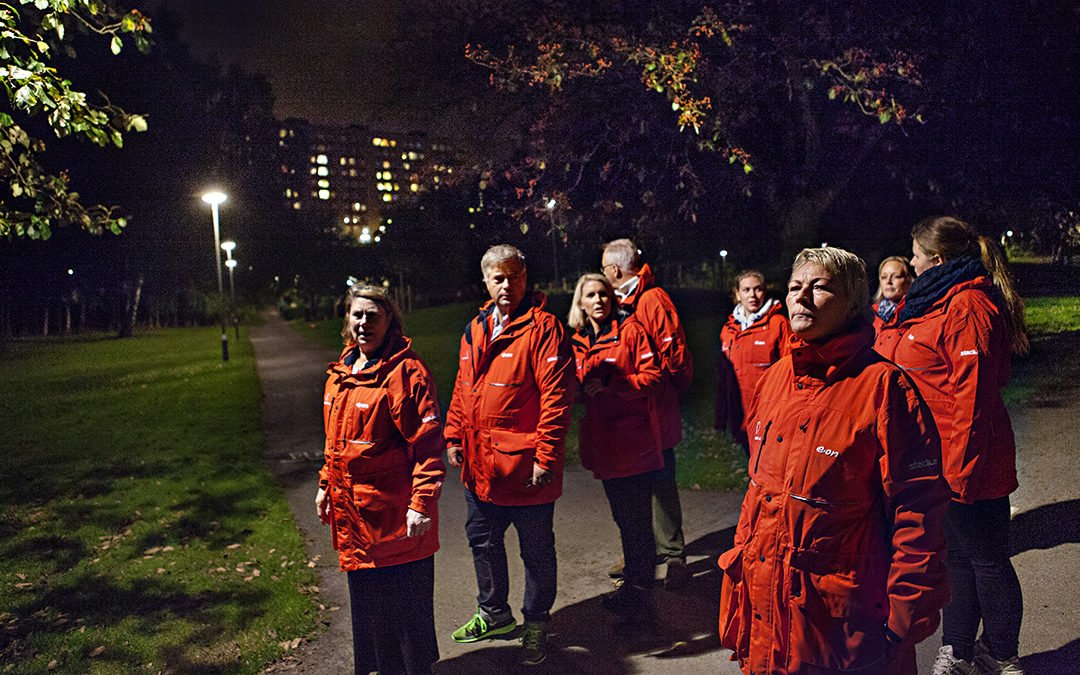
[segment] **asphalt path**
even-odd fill
[[[456,470],[449,470],[440,504],[440,550],[436,557],[435,617],[442,659],[435,667],[436,674],[568,673],[739,673],[714,636],[720,580],[712,565],[716,555],[731,545],[742,491],[681,491],[688,557],[694,576],[686,587],[676,592],[656,589],[659,623],[653,633],[634,639],[616,637],[611,630],[612,618],[600,607],[599,598],[613,588],[605,572],[620,555],[617,531],[599,481],[577,466],[566,469],[564,492],[554,511],[560,587],[553,611],[548,661],[534,668],[516,668],[514,660],[519,643],[511,640],[458,645],[449,634],[474,613],[476,585],[470,552],[464,534],[465,502]],[[1080,673],[1080,447],[1080,392],[1073,386],[1035,401],[1017,425],[1021,487],[1014,495],[1013,558],[1025,592],[1025,620],[1020,644],[1026,673]],[[251,331],[263,393],[262,409],[267,461],[285,491],[311,559],[315,561],[326,631],[268,668],[267,672],[342,674],[353,672],[347,587],[325,529],[315,516],[314,499],[322,449],[321,397],[327,361],[337,356],[304,336],[274,313],[264,315],[265,323]],[[512,529],[506,536],[511,575],[511,602],[519,619],[523,576]],[[920,671],[927,674],[941,640],[938,634],[919,646]]]

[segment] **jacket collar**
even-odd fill
[[[985,279],[987,272],[980,259],[974,256],[961,256],[925,271],[914,280],[899,309],[899,323],[924,315],[936,304],[957,291],[957,286],[966,282],[978,281],[980,277]]]
[[[740,332],[766,322],[774,316],[781,313],[782,307],[782,303],[775,299],[770,299],[757,314],[757,318],[749,325],[745,328],[741,328],[741,324],[735,316],[734,310],[729,316],[726,323],[733,328],[738,328],[736,332]]]
[[[847,331],[830,339],[823,343],[808,343],[795,336],[791,337],[791,355],[793,372],[796,377],[806,376],[829,383],[835,381],[847,370],[847,366],[855,359],[871,351],[874,341],[874,328],[860,316],[849,327]]]
[[[599,332],[594,332],[589,322],[580,330],[573,333],[571,337],[574,341],[580,344],[586,348],[599,344],[605,344],[618,341],[621,325],[626,319],[626,318],[613,311],[610,318],[605,324],[601,326]]]
[[[497,339],[513,333],[516,329],[531,322],[534,312],[542,310],[546,305],[546,295],[538,290],[531,293],[526,293],[521,302],[511,313],[503,330],[499,335]],[[495,304],[492,299],[481,306],[475,321],[476,326],[480,328],[486,342],[490,329],[488,321],[495,309]],[[465,331],[467,341],[472,345],[472,331],[468,329]]]
[[[642,294],[649,289],[655,286],[655,278],[648,263],[644,263],[637,274],[639,281],[635,289],[625,297],[619,299],[619,303],[621,307],[634,308]]]
[[[388,335],[376,361],[354,374],[351,369],[358,358],[357,348],[354,344],[344,348],[337,362],[330,364],[329,371],[348,376],[352,376],[363,382],[381,379],[402,361],[411,347],[411,339],[397,331]]]

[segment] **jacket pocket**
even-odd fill
[[[832,571],[822,567],[817,556],[798,551],[793,554],[789,571],[790,637],[794,657],[802,662],[836,670],[855,670],[872,667],[885,659],[884,615],[866,611],[867,593],[873,593],[871,589],[861,587],[853,573]]]
[[[396,467],[359,477],[353,485],[353,500],[358,520],[357,525],[362,540],[369,544],[379,544],[404,539],[407,532],[406,517],[411,491],[411,475],[406,465],[400,465]]]
[[[718,627],[721,645],[733,651],[738,658],[745,658],[748,653],[749,624],[746,620],[749,610],[749,599],[745,591],[742,569],[742,546],[737,546],[720,555],[718,563],[722,573]]]
[[[492,452],[493,474],[495,478],[508,480],[512,486],[524,486],[526,482],[532,478],[532,468],[535,457],[535,434],[494,428],[489,430],[489,441]]]

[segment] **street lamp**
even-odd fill
[[[238,263],[232,256],[232,252],[236,247],[236,243],[230,240],[221,243],[221,248],[226,252],[227,258],[225,264],[229,272],[232,321],[235,331],[235,337],[239,342],[239,331],[238,316],[235,293],[234,276],[234,270]]]
[[[227,335],[225,321],[225,306],[221,267],[221,251],[219,217],[219,207],[228,197],[221,191],[210,191],[202,194],[202,200],[211,206],[216,260],[215,266],[217,282],[221,307],[220,316],[221,327],[222,357],[223,361],[229,360]]]
[[[725,288],[727,284],[727,275],[726,258],[729,252],[725,249],[722,249],[718,252],[721,258],[722,266],[722,276],[721,289]]]
[[[558,203],[555,198],[551,198],[545,203],[545,207],[548,212],[551,226],[551,231],[553,250],[553,285],[559,281],[558,259],[557,238],[558,234],[554,214]]]

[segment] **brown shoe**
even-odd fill
[[[671,591],[675,591],[684,587],[691,580],[692,575],[684,559],[676,558],[667,559],[667,570],[664,582],[664,589]]]

